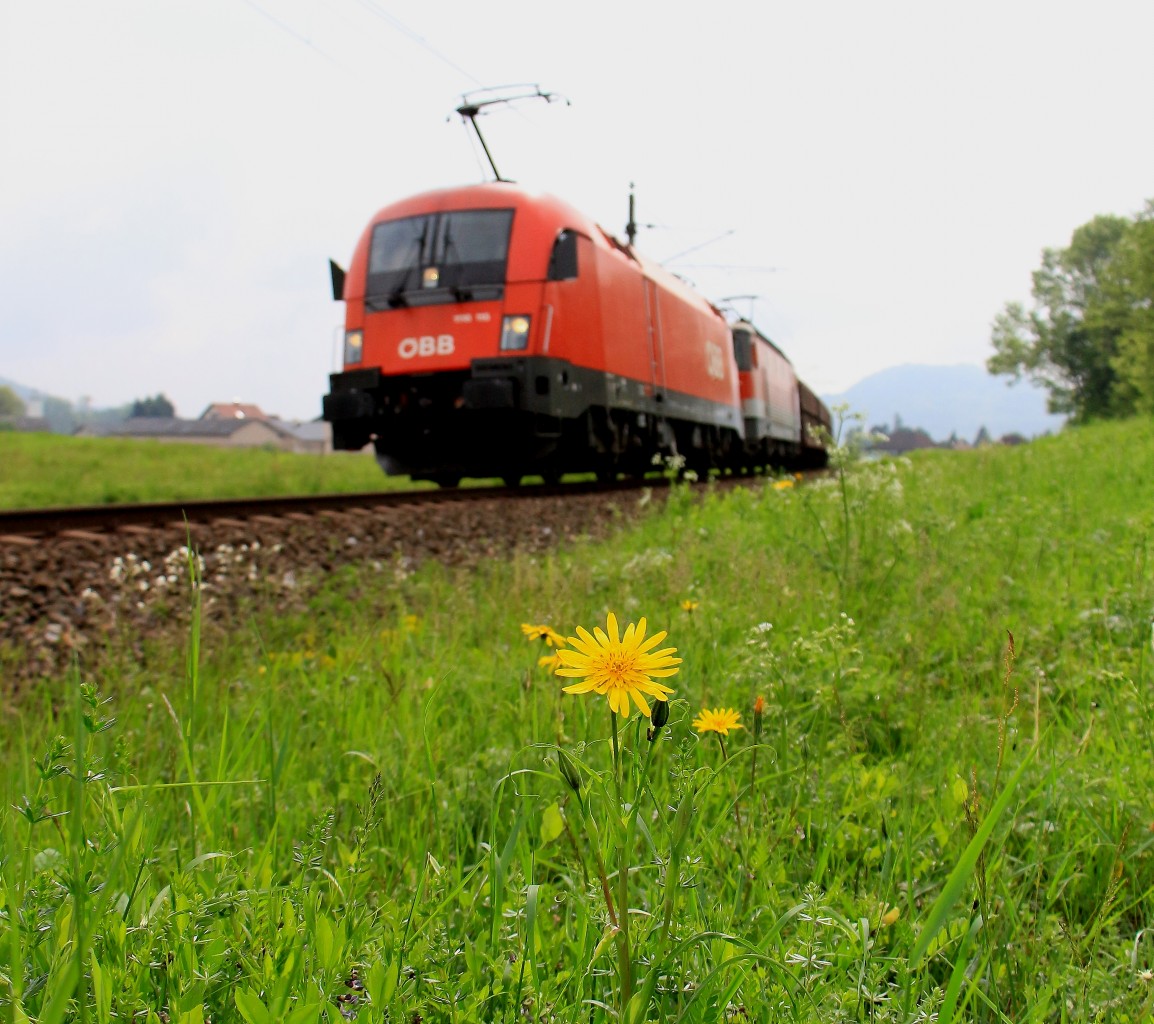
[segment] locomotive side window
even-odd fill
[[[499,298],[505,277],[513,213],[511,209],[455,211],[415,216],[376,224],[371,237],[366,288],[366,304],[372,309]]]
[[[752,336],[748,330],[734,330],[733,335],[734,354],[738,370],[742,372],[750,372],[753,368],[753,345]]]
[[[573,279],[578,276],[577,236],[575,232],[566,229],[559,233],[553,247],[548,267],[547,280],[554,281]]]

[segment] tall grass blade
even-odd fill
[[[948,877],[942,891],[926,916],[924,925],[910,955],[910,967],[916,970],[920,965],[932,940],[944,925],[951,909],[960,896],[975,868],[982,850],[999,820],[1011,801],[1018,782],[1032,760],[1037,748],[1031,747],[997,799],[963,853],[958,863]]]

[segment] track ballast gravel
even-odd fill
[[[547,548],[581,537],[600,538],[635,515],[662,492],[627,492],[443,502],[418,506],[218,522],[192,527],[191,544],[199,559],[204,601],[216,618],[257,597],[286,612],[299,609],[329,573],[353,563],[406,573],[430,558],[455,567]],[[116,634],[143,638],[171,632],[175,639],[186,626],[189,595],[188,537],[183,529],[140,529],[129,532],[56,538],[31,543],[0,543],[0,647],[5,665],[3,687],[10,692],[35,679],[55,676]]]

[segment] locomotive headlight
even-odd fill
[[[354,330],[345,332],[344,353],[344,365],[359,364],[362,360],[363,336],[363,330]]]
[[[513,351],[527,349],[530,324],[530,317],[523,315],[511,315],[503,317],[500,345],[500,351]]]

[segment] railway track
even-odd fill
[[[569,540],[605,536],[646,506],[636,486],[622,483],[607,489],[594,483],[563,487],[485,488],[247,500],[24,510],[0,513],[0,695],[34,680],[60,677],[73,663],[89,664],[115,635],[138,645],[150,638],[181,644],[189,597],[189,543],[198,560],[206,624],[230,624],[251,617],[257,607],[276,609],[278,614],[299,613],[334,574],[347,566],[398,583],[426,560],[463,568],[521,553],[531,557]],[[657,491],[660,480],[645,485]]]
[[[256,527],[278,520],[302,520],[327,513],[340,513],[487,501],[502,501],[613,493],[636,489],[639,484],[628,482],[609,485],[590,483],[514,488],[471,488],[211,500],[0,510],[0,543],[24,545],[37,544],[54,539],[73,540],[94,540],[166,529],[180,529],[216,524],[227,526],[250,524]],[[661,487],[665,480],[646,481],[645,486]]]

